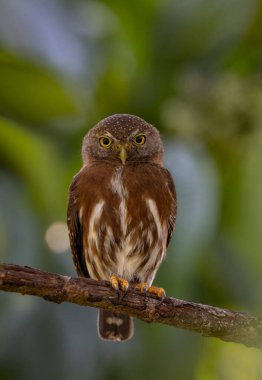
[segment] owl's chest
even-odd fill
[[[116,218],[116,222],[118,223],[121,233],[125,236],[127,232],[128,223],[130,223],[132,216],[131,208],[132,206],[132,200],[129,193],[126,182],[124,180],[124,171],[122,167],[118,167],[113,173],[110,181],[109,188],[112,195],[112,202],[110,205],[114,210]]]
[[[101,190],[99,200],[93,208],[89,218],[89,226],[87,235],[88,268],[91,272],[96,260],[104,264],[103,275],[102,268],[98,278],[106,278],[105,272],[118,273],[128,279],[132,278],[135,273],[143,273],[153,266],[154,266],[156,261],[163,257],[165,249],[163,226],[160,217],[159,206],[152,190],[154,184],[150,187],[143,179],[138,177],[135,171],[130,173],[126,172],[123,167],[117,167],[112,174],[107,183]]]
[[[144,241],[150,241],[152,236],[156,238],[156,234],[161,238],[162,230],[162,223],[165,219],[165,214],[164,210],[169,208],[163,206],[167,202],[168,194],[165,190],[164,186],[159,186],[158,181],[159,173],[154,171],[150,166],[142,165],[130,166],[117,166],[103,174],[97,172],[96,182],[89,180],[87,190],[88,195],[83,200],[81,210],[86,210],[86,212],[81,212],[81,216],[88,220],[89,232],[93,237],[93,229],[101,239],[106,235],[111,236],[110,243],[113,239],[117,245],[124,245],[128,246],[140,237]]]
[[[117,227],[116,236],[120,236],[118,242],[122,251],[126,256],[130,255],[130,251],[134,252],[149,249],[153,241],[162,240],[162,227],[159,208],[154,197],[154,194],[150,192],[150,186],[145,186],[145,183],[137,178],[136,173],[126,173],[123,167],[116,169],[111,178],[110,185],[114,201],[109,205],[107,205],[109,213],[111,212],[115,217],[113,222]]]
[[[134,230],[139,230],[144,219],[147,219],[147,214],[149,210],[148,206],[151,198],[146,185],[137,177],[137,173],[134,171],[126,171],[124,167],[119,167],[113,172],[109,186],[109,191],[113,195],[110,197],[112,201],[107,205],[115,215],[121,231],[125,238],[129,234]]]

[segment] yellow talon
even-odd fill
[[[150,286],[147,291],[147,292],[155,295],[159,298],[163,300],[166,296],[165,291],[163,288],[159,288],[154,286]]]
[[[125,292],[128,290],[129,286],[129,282],[125,279],[119,278],[118,280],[121,290],[123,290]]]
[[[129,283],[126,279],[120,278],[115,275],[111,275],[109,279],[110,283],[111,283],[111,287],[116,290],[121,290],[125,292],[127,291],[129,287]]]
[[[109,279],[110,283],[111,283],[111,287],[115,289],[116,290],[120,289],[119,288],[118,281],[118,279],[116,275],[111,275]]]
[[[149,284],[144,282],[143,282],[135,285],[135,288],[139,290],[143,293],[145,294],[147,293],[152,294],[163,300],[166,296],[165,291],[163,288],[159,288],[154,286],[149,286]]]
[[[135,285],[135,288],[139,290],[140,292],[145,294],[147,291],[149,287],[149,284],[145,282],[141,282],[143,283],[139,283]]]

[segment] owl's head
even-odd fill
[[[130,162],[152,162],[162,164],[163,154],[163,145],[158,130],[140,118],[136,116],[125,114],[117,114],[108,117],[99,122],[94,128],[92,128],[84,138],[82,149],[83,162],[85,163],[103,160],[110,161],[121,164],[127,164]]]

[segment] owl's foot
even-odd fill
[[[149,284],[145,282],[140,282],[142,283],[137,283],[135,286],[135,288],[145,295],[146,295],[147,292],[150,286]]]
[[[159,288],[154,286],[151,286],[147,283],[143,282],[135,285],[135,288],[139,290],[146,295],[146,293],[152,294],[156,296],[162,300],[166,297],[165,291],[163,288]]]
[[[129,282],[126,280],[122,278],[120,278],[116,275],[111,275],[109,279],[111,286],[111,287],[117,291],[121,290],[126,293],[129,287]]]
[[[164,289],[162,288],[156,287],[154,286],[150,286],[147,291],[149,293],[155,295],[162,300],[166,297],[166,294]]]

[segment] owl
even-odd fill
[[[75,265],[78,275],[98,280],[108,280],[116,291],[127,291],[130,284],[144,293],[152,293],[161,298],[165,296],[164,289],[151,286],[157,271],[164,257],[175,226],[176,216],[176,195],[175,186],[169,171],[163,167],[163,145],[158,130],[139,117],[126,114],[116,114],[101,121],[87,133],[83,141],[82,150],[83,166],[73,179],[69,189],[67,221],[71,248]],[[116,341],[125,341],[132,337],[134,331],[132,317],[99,309],[98,322],[98,334],[102,339]]]

